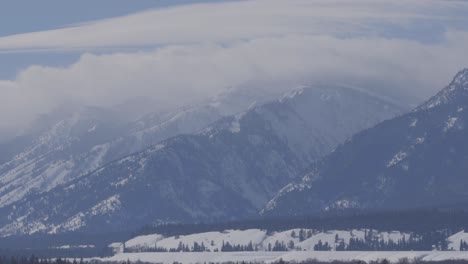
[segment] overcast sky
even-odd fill
[[[173,107],[200,101],[227,88],[261,81],[294,85],[317,82],[346,83],[412,102],[419,102],[443,87],[458,70],[468,65],[468,1],[407,0],[401,1],[355,0],[262,0],[240,1],[121,1],[117,0],[79,1],[44,0],[39,1],[20,0],[2,4],[0,11],[0,90],[0,129],[24,126],[39,114],[48,112],[63,103],[70,102],[93,106],[110,107],[133,97],[144,96],[154,99],[161,107]]]

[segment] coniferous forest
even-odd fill
[[[73,259],[69,259],[59,258],[51,259],[39,258],[34,256],[26,257],[10,257],[0,256],[0,264],[146,264],[145,262],[137,261],[130,261],[130,260],[119,262],[109,262],[93,260]],[[310,260],[299,262],[289,262],[281,260],[272,263],[275,264],[287,264],[291,263],[298,264],[391,264],[388,260],[385,259],[377,261],[371,261],[367,263],[363,261],[339,261],[327,262],[315,260]],[[391,262],[397,264],[410,264],[408,263],[417,264],[468,264],[468,260],[455,260],[433,261],[424,261],[416,259],[412,260],[407,259],[403,258],[396,262]],[[238,262],[236,264],[260,264],[257,262]],[[234,264],[233,262],[222,262],[221,264]]]
[[[221,231],[231,229],[237,229],[242,230],[258,228],[273,232],[299,228],[321,230],[340,230],[363,229],[371,229],[383,231],[390,231],[413,232],[419,234],[438,232],[443,229],[448,233],[455,233],[461,230],[468,230],[468,212],[461,210],[422,210],[418,210],[362,213],[358,212],[354,212],[316,216],[301,218],[272,218],[254,219],[239,221],[188,224],[182,223],[147,225],[136,231],[131,233],[131,237],[152,234],[160,234],[166,236],[186,235],[205,232],[216,231]]]

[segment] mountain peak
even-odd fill
[[[301,179],[286,186],[268,203],[262,212],[267,217],[283,217],[288,215],[309,216],[331,210],[383,211],[388,210],[408,210],[418,208],[444,208],[465,206],[467,199],[468,180],[466,176],[466,158],[468,154],[468,116],[465,109],[468,109],[468,69],[464,69],[456,74],[450,84],[415,111],[383,122],[354,136],[324,158],[312,164]]]
[[[454,103],[461,100],[466,100],[463,98],[468,97],[468,68],[464,68],[464,69],[458,72],[453,79],[450,84],[415,110],[417,111],[430,109],[440,105]],[[468,101],[463,101],[464,103],[468,103]]]
[[[468,90],[468,68],[465,68],[457,73],[452,82],[450,86],[453,85],[454,85],[465,90]]]

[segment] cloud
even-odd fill
[[[421,99],[429,96],[446,84],[455,72],[468,64],[468,33],[462,30],[444,29],[438,41],[429,43],[410,38],[392,38],[386,35],[392,27],[401,30],[417,27],[415,20],[430,20],[439,25],[455,22],[454,26],[465,17],[456,15],[453,10],[467,7],[465,3],[452,1],[410,1],[400,2],[360,0],[356,1],[255,0],[230,3],[194,5],[147,12],[55,30],[0,38],[0,49],[4,52],[18,52],[22,50],[84,50],[79,60],[65,67],[31,66],[19,73],[14,80],[0,82],[0,130],[23,127],[40,114],[48,112],[62,104],[70,102],[91,106],[111,107],[131,98],[143,96],[155,100],[155,109],[167,109],[199,102],[230,87],[265,82],[286,88],[308,82],[337,82],[361,86],[379,93],[392,96],[401,95]],[[145,49],[101,54],[95,50],[138,45]]]
[[[367,33],[376,34],[383,33],[381,25],[386,24],[404,26],[417,20],[458,21],[467,21],[468,2],[420,0],[404,1],[360,0],[354,1],[336,0],[254,0],[214,4],[199,4],[155,10],[53,30],[15,35],[0,38],[0,51],[7,52],[26,50],[83,50],[100,48],[145,46],[209,42],[228,43],[236,40],[297,34],[320,34],[333,35]],[[458,10],[465,10],[465,12],[454,12]]]

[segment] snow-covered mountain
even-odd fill
[[[236,115],[225,117],[197,133],[176,136],[160,142],[144,150],[109,163],[88,174],[78,177],[46,192],[24,196],[0,209],[0,232],[4,235],[19,233],[50,232],[64,232],[82,230],[102,232],[136,227],[153,222],[231,219],[255,215],[278,190],[302,171],[310,162],[328,153],[354,133],[394,116],[402,110],[399,106],[358,90],[341,87],[299,87],[285,94],[275,101],[255,107]],[[93,147],[95,151],[113,154],[120,152],[110,142]],[[132,133],[128,144],[116,144],[125,150],[139,144],[131,140],[143,138]],[[155,122],[161,125],[149,127],[149,136],[153,138],[165,122]],[[176,117],[180,125],[186,124],[184,117],[194,112],[188,112]],[[207,107],[218,107],[215,103]]]
[[[447,87],[412,112],[384,122],[355,136],[328,156],[308,169],[299,182],[288,184],[269,202],[263,212],[268,215],[308,215],[327,210],[360,208],[361,209],[394,209],[459,206],[465,206],[468,202],[468,180],[466,176],[468,169],[468,68],[459,72]]]
[[[0,207],[10,204],[23,198],[28,195],[48,191],[58,185],[66,183],[98,168],[111,161],[121,158],[176,135],[193,133],[202,129],[224,116],[233,114],[246,109],[254,103],[267,100],[271,98],[252,89],[239,88],[229,90],[200,105],[192,106],[167,112],[158,112],[145,115],[135,121],[122,120],[120,112],[95,108],[77,107],[62,107],[50,114],[42,117],[38,120],[28,130],[28,134],[0,145]]]

